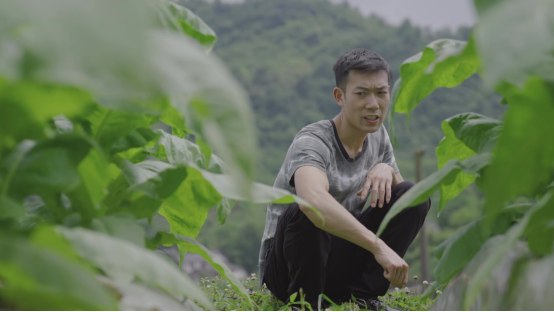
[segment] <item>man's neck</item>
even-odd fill
[[[350,125],[345,119],[341,112],[333,120],[337,129],[337,133],[342,144],[345,149],[351,158],[355,158],[358,154],[362,152],[363,147],[363,143],[367,136],[367,133],[361,132],[355,128]]]

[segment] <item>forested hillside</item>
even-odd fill
[[[391,26],[377,16],[364,17],[357,10],[346,5],[335,5],[323,0],[251,0],[240,4],[210,3],[198,0],[180,0],[183,4],[204,19],[216,32],[219,38],[212,52],[221,58],[249,93],[256,116],[257,133],[261,148],[257,180],[272,185],[294,135],[305,125],[324,119],[332,119],[339,111],[339,106],[333,101],[332,92],[335,85],[332,66],[339,56],[350,49],[360,47],[368,48],[381,54],[391,65],[395,81],[402,61],[420,51],[431,41],[441,38],[467,40],[471,29],[462,27],[456,32],[445,31],[433,32],[413,26],[407,21],[398,27]],[[437,166],[434,148],[442,138],[441,121],[460,112],[471,111],[493,117],[500,117],[504,110],[497,94],[482,87],[479,77],[474,76],[453,90],[440,89],[426,99],[412,114],[409,129],[405,128],[405,116],[396,116],[396,127],[399,147],[395,152],[400,169],[405,179],[414,180],[413,152],[415,148],[424,148],[426,153],[424,163],[426,172],[433,172]],[[251,272],[256,270],[257,256],[265,215],[263,207],[247,211],[237,206],[224,227],[217,227],[217,218],[209,218],[198,239],[213,248],[219,248],[235,262],[245,265]],[[481,213],[475,206],[481,199],[479,191],[472,186],[459,197],[449,203],[450,208],[440,218],[436,219],[436,199],[428,219],[431,233],[431,245],[435,245],[463,224]],[[413,273],[418,274],[417,247],[414,243],[407,256]]]

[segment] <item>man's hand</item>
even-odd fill
[[[377,262],[384,268],[384,277],[391,282],[392,286],[397,287],[403,287],[407,284],[408,280],[408,270],[409,266],[401,257],[383,242],[380,239],[378,244],[379,248],[373,253]]]
[[[366,177],[366,180],[361,190],[357,192],[357,196],[361,196],[361,200],[365,200],[367,197],[370,188],[372,188],[371,199],[371,207],[375,208],[377,204],[377,196],[379,193],[379,203],[378,207],[381,208],[383,207],[385,199],[387,204],[390,202],[391,196],[391,187],[395,173],[392,167],[384,163],[380,163],[373,167],[368,173]]]

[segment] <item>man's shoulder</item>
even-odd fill
[[[317,122],[307,125],[300,130],[295,137],[295,140],[301,137],[305,136],[309,136],[320,139],[324,141],[328,141],[331,136],[332,132],[332,123],[328,120],[322,120]]]

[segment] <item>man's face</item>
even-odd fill
[[[342,112],[349,124],[360,131],[366,133],[372,133],[378,131],[387,114],[390,101],[390,88],[388,84],[388,74],[384,71],[364,73],[354,70],[349,72],[346,88],[344,92],[336,87],[335,92],[335,97],[338,103],[342,108]]]

